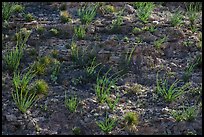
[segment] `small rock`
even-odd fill
[[[18,118],[14,115],[13,114],[9,115],[6,115],[6,117],[7,121],[11,122],[12,121],[16,121],[17,119]]]
[[[125,8],[128,12],[128,13],[132,13],[130,14],[135,13],[136,13],[136,9],[135,11],[134,7],[130,6],[132,5],[127,4],[126,3]]]

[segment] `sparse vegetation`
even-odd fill
[[[190,106],[192,107],[187,107],[185,110],[184,108],[181,110],[175,110],[171,111],[171,115],[175,118],[176,121],[184,121],[182,120],[187,121],[191,121],[195,119],[198,113],[198,110],[196,106]]]
[[[166,41],[167,37],[164,37],[155,41],[154,42],[155,47],[158,49],[160,49],[162,44]]]
[[[86,32],[85,28],[86,30],[85,26],[80,25],[80,26],[75,27],[74,30],[74,36],[78,38],[79,39],[84,39],[84,37],[86,36]]]
[[[56,29],[52,28],[51,30],[50,28],[50,32],[55,36],[59,34],[59,31]]]
[[[2,135],[20,134],[49,135],[53,134],[96,135],[134,135],[139,134],[152,135],[159,134],[202,135],[202,28],[202,2],[105,2],[40,2],[36,3],[30,2],[2,2],[2,126]]]
[[[14,91],[12,92],[12,96],[15,103],[19,110],[23,113],[24,113],[37,101],[38,97],[37,97],[35,92],[33,93],[28,92],[28,86],[30,82],[33,78],[35,76],[34,72],[33,74],[30,68],[26,74],[22,76],[22,79],[20,78],[21,76],[19,72],[17,73],[18,74],[14,73],[13,81],[14,87]]]
[[[30,13],[26,14],[25,15],[25,20],[28,22],[35,20],[34,19],[33,15]]]
[[[71,21],[71,18],[68,12],[66,11],[60,11],[60,18],[62,22],[62,23],[66,23]]]
[[[65,93],[65,107],[71,112],[75,112],[77,108],[78,104],[78,100],[76,96],[70,96],[69,100],[66,96],[66,91]]]
[[[180,81],[181,80],[177,80],[173,82],[174,83],[169,86],[168,83],[167,79],[160,79],[158,78],[158,74],[157,72],[157,76],[156,80],[157,78],[156,85],[156,91],[160,96],[164,97],[165,101],[170,102],[171,102],[175,100],[184,93],[185,90],[189,87],[190,83],[186,83],[185,85],[178,87],[177,86]]]
[[[134,7],[135,7],[137,11],[137,15],[139,19],[145,23],[147,23],[148,20],[151,14],[155,7],[154,3],[152,2],[134,2]]]
[[[183,16],[182,12],[177,9],[177,10],[172,16],[170,20],[171,24],[173,25],[171,26],[180,26],[183,22]]]
[[[139,121],[139,117],[137,113],[135,112],[127,112],[124,118],[125,121],[127,125],[138,125]]]
[[[2,18],[4,22],[6,21],[7,22],[10,18],[13,13],[13,9],[14,5],[12,2],[2,2]]]
[[[92,5],[88,6],[86,4],[85,6],[80,8],[78,11],[78,16],[79,16],[82,23],[83,24],[87,24],[91,23],[91,22],[94,18],[96,15],[96,13],[98,5],[96,4],[97,5]]]
[[[116,120],[108,117],[107,112],[106,115],[105,121],[96,122],[97,124],[103,132],[107,133],[111,131],[112,131],[116,124]]]
[[[17,70],[18,66],[20,65],[20,61],[23,55],[23,51],[25,47],[25,43],[26,43],[31,33],[32,32],[26,29],[21,29],[17,34],[16,32],[16,37],[17,41],[15,49],[14,49],[8,53],[6,55],[4,58],[5,61],[9,69],[9,70],[13,71]]]

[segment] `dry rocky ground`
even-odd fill
[[[53,134],[64,135],[74,135],[73,128],[80,128],[80,134],[89,135],[106,134],[97,126],[96,121],[102,121],[105,117],[105,111],[110,117],[114,117],[118,119],[116,126],[107,134],[120,135],[141,135],[174,134],[178,135],[187,134],[191,134],[202,135],[202,61],[193,71],[189,80],[191,84],[182,96],[170,103],[156,93],[156,76],[158,71],[160,77],[167,75],[170,82],[172,82],[176,79],[182,80],[185,70],[189,63],[193,61],[198,57],[202,57],[202,12],[200,11],[196,22],[197,30],[193,33],[189,27],[189,21],[187,16],[183,14],[183,25],[179,26],[172,26],[170,22],[171,17],[177,8],[184,13],[187,13],[183,2],[162,2],[155,2],[156,7],[154,9],[146,24],[140,21],[137,15],[132,2],[108,2],[101,4],[101,7],[105,5],[111,5],[115,7],[116,12],[104,12],[102,8],[98,9],[96,16],[87,28],[85,39],[76,39],[76,45],[84,49],[85,56],[96,56],[97,63],[105,64],[104,73],[112,66],[112,74],[121,70],[122,64],[123,54],[130,50],[136,45],[135,49],[132,56],[131,65],[127,68],[127,72],[117,81],[116,87],[111,93],[112,99],[116,98],[116,92],[120,97],[119,101],[113,111],[109,111],[107,103],[99,104],[95,92],[94,86],[96,81],[85,78],[85,71],[83,67],[77,66],[71,58],[71,50],[70,46],[74,32],[74,27],[81,23],[76,11],[86,3],[66,2],[66,11],[71,15],[72,20],[66,23],[62,23],[60,17],[60,6],[65,3],[54,2],[23,2],[22,4],[25,8],[24,13],[31,13],[34,17],[36,21],[26,21],[22,13],[13,14],[10,19],[7,27],[3,27],[2,32],[2,56],[15,45],[14,34],[24,27],[33,31],[32,32],[27,42],[23,57],[19,68],[23,70],[39,58],[45,56],[53,56],[53,50],[57,55],[53,57],[60,61],[61,66],[56,82],[51,81],[49,73],[44,75],[38,75],[36,79],[43,79],[48,83],[49,87],[48,95],[41,98],[24,114],[19,111],[14,102],[11,93],[13,89],[12,79],[13,75],[6,67],[6,63],[2,59],[2,134],[7,135],[22,134],[34,135],[38,134],[43,135],[49,135]],[[190,121],[176,121],[171,114],[171,110],[178,110],[183,107],[192,106],[196,106],[198,113],[194,120]],[[80,100],[76,112],[72,113],[64,106],[65,90],[68,96],[75,94]],[[127,112],[136,112],[139,116],[139,123],[132,128],[125,125],[121,122]],[[120,31],[110,31],[111,22],[116,18],[117,11],[122,10],[124,7],[123,20]],[[132,31],[135,27],[142,28],[155,25],[155,30],[151,32],[147,29],[135,34]],[[165,42],[161,44],[160,48],[155,48],[155,41],[167,36]],[[59,35],[53,35],[49,30],[53,28],[58,29]],[[41,34],[36,28],[42,25],[45,29]]]

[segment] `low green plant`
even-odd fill
[[[192,2],[191,3],[187,4],[189,5],[185,4],[187,12],[186,13],[186,14],[188,17],[190,21],[191,25],[191,26],[195,25],[195,22],[198,17],[199,7],[199,5],[195,4]]]
[[[103,132],[107,133],[113,130],[113,129],[116,125],[116,121],[118,120],[111,118],[108,117],[107,112],[106,115],[105,121],[103,121],[97,122],[96,120],[96,123]]]
[[[158,49],[160,48],[162,44],[166,41],[167,37],[166,36],[162,38],[155,41],[154,42],[155,47]]]
[[[31,80],[32,80],[35,75],[31,70],[30,68],[29,70],[26,74],[22,76],[24,78],[20,79],[20,75],[18,71],[17,75],[15,71],[13,79],[14,89],[16,89],[12,92],[12,96],[14,101],[16,105],[22,113],[25,113],[28,109],[32,107],[32,106],[38,99],[38,98],[35,92],[34,93],[28,92],[28,85]]]
[[[193,44],[193,42],[189,40],[185,41],[183,41],[183,45],[187,47],[194,45]]]
[[[112,13],[116,11],[115,7],[111,5],[105,5],[104,7],[105,13]]]
[[[152,33],[156,31],[156,26],[155,25],[151,25],[149,26],[145,26],[143,29],[143,30],[148,31]]]
[[[56,29],[52,28],[51,30],[50,28],[50,32],[54,35],[55,35],[55,36],[59,34],[59,31]]]
[[[131,62],[133,53],[136,47],[135,45],[134,48],[133,46],[130,52],[129,51],[126,53],[125,60],[126,63],[125,66],[129,66]]]
[[[116,86],[115,85],[115,80],[109,80],[111,79],[107,77],[108,72],[112,69],[109,69],[104,76],[100,77],[99,76],[98,74],[97,78],[95,88],[96,95],[100,103],[104,103],[108,95],[109,97],[111,88],[112,87]]]
[[[96,56],[92,61],[90,66],[87,66],[86,71],[86,75],[87,73],[88,78],[91,78],[95,77],[96,72],[96,68],[100,65],[102,64],[100,63],[96,64],[95,62]]]
[[[124,42],[129,42],[129,39],[126,35],[123,39]]]
[[[83,68],[87,65],[89,57],[87,54],[86,48],[82,48],[84,49],[78,47],[74,41],[72,41],[71,46],[71,58],[76,64],[78,66]]]
[[[183,22],[182,18],[183,19],[182,11],[179,11],[177,8],[177,10],[172,16],[170,19],[170,21],[173,27],[174,26],[180,26]]]
[[[143,31],[141,30],[143,29],[137,28],[139,27],[134,27],[132,31],[133,34],[138,34]]]
[[[43,56],[45,57],[38,58],[38,61],[34,63],[34,68],[33,68],[37,74],[41,75],[45,74],[47,68],[51,63],[52,62],[52,58],[48,56]]]
[[[46,28],[45,30],[45,27],[41,26],[37,26],[37,29],[36,29],[41,35],[44,31],[45,33]]]
[[[76,96],[72,96],[68,99],[66,96],[66,91],[65,93],[65,106],[68,110],[69,109],[70,112],[75,112],[77,108],[78,104],[78,100]]]
[[[29,22],[34,20],[34,18],[32,14],[30,13],[26,14],[25,13],[25,17],[24,15],[26,21]]]
[[[110,109],[110,110],[114,111],[114,109],[116,105],[119,101],[119,99],[120,99],[118,95],[117,96],[115,100],[113,100],[109,97],[106,97],[106,101]]]
[[[15,4],[13,7],[13,11],[14,13],[18,13],[23,12],[23,10],[26,8],[24,7],[23,6],[19,4]]]
[[[79,39],[83,39],[84,38],[86,34],[86,30],[84,29],[87,29],[83,26],[82,25],[74,27],[74,36],[75,36]]]
[[[13,9],[14,5],[13,2],[2,2],[2,18],[4,22],[7,22],[10,18],[13,13]]]
[[[189,81],[190,78],[195,67],[197,66],[198,62],[196,61],[197,62],[193,62],[189,64],[185,70],[183,77],[183,81],[185,82]]]
[[[20,61],[23,55],[23,49],[18,47],[17,45],[15,48],[16,49],[14,49],[5,55],[4,59],[7,65],[9,70],[14,71],[16,71],[17,70],[20,63]]]
[[[135,112],[127,112],[127,113],[124,117],[124,121],[125,121],[127,125],[138,125],[139,121],[139,115]]]
[[[81,129],[78,127],[74,127],[72,130],[75,135],[81,135]]]
[[[42,79],[38,80],[36,80],[32,88],[31,89],[32,92],[37,92],[35,93],[40,94],[47,95],[48,93],[48,89],[49,87],[46,81]]]
[[[163,97],[164,97],[165,101],[170,102],[174,101],[175,100],[183,94],[185,90],[189,87],[190,83],[186,83],[186,84],[180,87],[177,87],[177,84],[181,81],[179,80],[175,80],[169,87],[167,79],[160,79],[158,78],[158,74],[157,72],[156,89],[157,94],[158,94]]]
[[[181,110],[175,110],[177,111],[173,110],[172,109],[171,114],[175,119],[177,121],[184,121],[182,120],[186,121],[190,121],[194,120],[197,116],[198,112],[198,108],[197,110],[196,106],[190,106],[192,107],[187,107],[185,110],[184,108]]]
[[[121,26],[123,22],[122,14],[123,14],[124,9],[118,13],[116,19],[114,20],[112,20],[111,28],[112,32],[116,32],[120,30],[121,28]]]
[[[190,25],[190,29],[192,32],[193,33],[197,31],[198,29],[196,25]]]
[[[145,23],[147,22],[151,14],[155,7],[154,3],[152,2],[134,2],[134,7],[135,7],[137,11],[137,15],[139,19]]]
[[[56,82],[58,74],[59,74],[60,68],[60,62],[56,60],[54,60],[54,63],[52,67],[51,80],[54,82]]]
[[[71,21],[71,17],[67,11],[60,11],[60,18],[62,23],[66,23]]]
[[[21,73],[19,72],[14,72],[13,83],[16,90],[17,91],[22,91],[20,92],[25,93],[28,89],[29,82],[35,77],[35,74],[32,70],[32,66],[30,70],[29,68],[29,71],[23,75],[24,74],[19,74]],[[22,75],[22,79],[21,76],[21,75]]]
[[[59,51],[55,49],[54,50],[53,49],[51,53],[53,58],[57,58],[59,54]]]
[[[86,6],[82,7],[78,10],[78,16],[79,16],[82,23],[82,24],[86,24],[86,25],[90,23],[91,23],[91,22],[94,18],[96,16],[96,12],[98,7],[98,4],[94,5],[89,5],[91,6],[84,5]]]
[[[31,33],[31,31],[23,29],[22,29],[17,33],[16,34],[17,41],[16,45],[15,49],[14,49],[5,55],[4,59],[9,69],[13,71],[17,70],[18,67],[20,63],[20,61],[23,55],[23,49],[25,48],[25,44],[27,41]]]

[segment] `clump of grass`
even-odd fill
[[[124,42],[129,42],[129,39],[126,35],[123,39]]]
[[[15,49],[10,52],[6,54],[4,59],[9,69],[9,70],[13,71],[17,70],[18,67],[20,63],[20,61],[23,55],[23,49],[25,48],[25,44],[27,41],[31,33],[32,32],[26,29],[22,29],[17,33],[16,34],[17,41]]]
[[[114,111],[116,105],[119,101],[120,98],[118,94],[115,100],[113,100],[109,97],[106,97],[106,101],[108,105],[110,110],[113,111]]]
[[[95,57],[92,61],[90,66],[87,66],[86,71],[87,77],[91,79],[95,78],[96,72],[96,68],[100,65],[102,64],[100,63],[96,64],[95,61],[96,58]]]
[[[35,77],[35,73],[32,72],[30,68],[29,70],[26,74],[22,75],[22,74],[19,73],[21,72],[14,72],[13,83],[16,90],[17,91],[22,91],[20,92],[25,93],[28,89],[29,82]],[[21,79],[21,74],[22,76],[22,77]]]
[[[166,41],[167,37],[166,36],[162,38],[155,41],[154,42],[155,47],[158,49],[160,49],[162,44]]]
[[[66,23],[71,21],[71,17],[67,11],[60,11],[60,18],[62,23]]]
[[[111,5],[105,5],[104,7],[105,13],[112,13],[116,11],[115,7]]]
[[[195,62],[190,63],[185,70],[185,72],[183,76],[183,80],[184,82],[188,82],[190,78],[195,67],[198,65],[199,59],[197,60],[195,60]]]
[[[106,116],[105,121],[96,122],[96,123],[100,128],[103,132],[108,133],[113,130],[114,126],[115,128],[116,122],[118,120],[110,118],[109,118],[106,112]]]
[[[132,31],[133,34],[138,34],[143,31],[141,30],[143,29],[137,28],[139,27],[134,27]]]
[[[143,30],[148,31],[150,31],[152,33],[156,31],[156,26],[155,25],[151,25],[149,26],[145,26],[143,29]]]
[[[59,31],[56,29],[52,28],[51,30],[50,28],[50,32],[54,35],[55,35],[55,36],[59,34]]]
[[[95,89],[96,95],[100,103],[104,103],[108,95],[109,97],[111,88],[112,87],[116,86],[115,85],[115,80],[109,80],[111,79],[107,77],[108,72],[112,69],[109,69],[104,76],[101,77],[97,76],[96,84]]]
[[[2,2],[2,18],[4,22],[7,22],[10,18],[14,11],[13,10],[14,5],[13,2]]]
[[[17,70],[20,63],[20,61],[23,55],[23,49],[18,47],[17,45],[15,48],[15,49],[6,54],[4,58],[5,61],[9,70],[14,71],[16,71]]]
[[[30,13],[26,14],[25,13],[25,17],[24,15],[26,21],[29,22],[34,20],[34,18],[32,14]]]
[[[124,118],[124,122],[125,121],[127,125],[132,125],[130,126],[134,125],[138,125],[139,121],[139,115],[135,112],[127,112],[127,113]]]
[[[55,49],[54,50],[53,49],[51,53],[53,58],[57,58],[58,54],[59,56],[59,51]]]
[[[32,88],[31,87],[31,91],[37,93],[38,94],[47,95],[48,94],[48,90],[49,86],[48,86],[47,82],[42,79],[38,80],[36,80]]]
[[[183,19],[182,11],[179,11],[177,8],[177,10],[172,16],[170,19],[170,21],[173,27],[174,26],[180,26],[183,22],[182,18]]]
[[[74,36],[75,36],[79,39],[83,39],[84,38],[86,34],[86,30],[84,29],[87,29],[83,26],[82,25],[74,27]]]
[[[20,75],[19,71],[16,75],[16,72],[14,73],[13,82],[15,90],[12,93],[13,100],[14,100],[16,105],[22,113],[25,113],[38,99],[38,98],[35,92],[33,93],[28,92],[28,85],[30,81],[34,78],[35,75],[32,71],[31,73],[31,69],[29,69],[29,70],[26,74],[22,76],[22,79],[20,79]]]
[[[56,82],[58,74],[59,74],[60,68],[60,62],[56,60],[55,59],[52,67],[51,80],[54,82]]]
[[[78,16],[79,16],[82,23],[82,24],[86,24],[86,25],[90,23],[91,23],[91,22],[94,18],[96,15],[96,13],[98,5],[97,4],[95,5],[91,5],[89,6],[85,5],[85,6],[80,8],[78,11]]]
[[[34,70],[35,70],[37,74],[41,75],[45,74],[46,70],[46,69],[50,64],[52,62],[52,58],[48,56],[44,56],[44,57],[39,58],[37,62],[34,63]]]
[[[81,129],[78,127],[74,127],[72,130],[75,135],[81,135]]]
[[[13,7],[13,11],[14,13],[18,13],[23,12],[23,10],[26,8],[24,7],[23,6],[19,4],[15,4]]]
[[[84,51],[80,48],[78,47],[74,41],[72,41],[71,46],[71,57],[74,62],[81,67],[83,67],[86,63],[85,55],[85,51]]]
[[[72,96],[68,99],[66,96],[66,91],[65,93],[65,106],[68,110],[69,109],[70,112],[75,112],[77,108],[78,104],[78,100],[76,96]]]
[[[185,40],[187,41],[183,41],[183,45],[187,47],[194,45],[193,44],[193,42],[189,40]]]
[[[135,46],[133,47],[132,48],[132,49],[128,51],[127,51],[125,55],[123,55],[121,62],[121,66],[123,70],[124,74],[125,73],[127,72],[129,67],[130,67],[132,59],[133,56],[132,56],[136,46]]]
[[[185,4],[187,12],[186,13],[186,14],[188,17],[190,21],[191,25],[195,25],[195,22],[198,17],[198,14],[200,6],[198,4],[194,4],[192,1],[191,3],[187,4],[189,5]]]
[[[134,93],[137,93],[143,91],[142,85],[138,84],[134,84],[131,88],[130,86],[130,90]]]
[[[112,32],[116,32],[120,31],[122,23],[123,23],[123,19],[122,16],[124,9],[118,13],[116,19],[114,20],[112,20],[111,28]]]
[[[172,83],[174,84],[171,84],[169,87],[167,79],[158,79],[158,74],[157,72],[156,89],[157,93],[161,96],[164,97],[165,101],[170,102],[171,102],[175,100],[183,94],[185,90],[189,87],[190,83],[186,83],[186,84],[180,87],[177,87],[177,84],[181,81],[177,80]]]
[[[41,35],[44,31],[45,33],[46,28],[45,30],[45,27],[41,26],[37,26],[37,29],[36,29]]]
[[[137,11],[137,15],[139,19],[145,23],[148,21],[149,17],[154,9],[155,6],[153,2],[134,2],[134,7],[135,7]]]
[[[178,111],[173,110],[172,109],[171,114],[175,119],[177,121],[190,121],[194,120],[197,116],[198,112],[198,108],[197,110],[196,106],[190,106],[192,107],[187,107],[185,110],[183,107],[183,110],[176,110]]]

